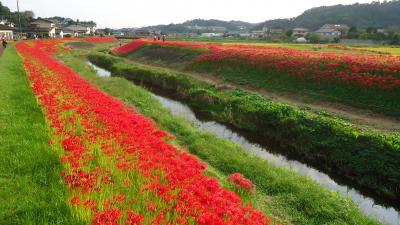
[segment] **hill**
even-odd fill
[[[364,27],[364,28],[371,27],[377,27],[400,26],[400,0],[394,0],[396,1],[384,2],[373,2],[369,4],[360,4],[358,3],[350,5],[339,5],[318,7],[307,10],[299,16],[291,19],[282,19],[270,20],[259,24],[252,29],[260,29],[265,26],[270,27],[280,27],[287,28],[302,27],[314,30],[317,29],[324,24],[330,23],[341,24],[347,24],[351,26]]]
[[[216,30],[214,29],[223,28],[227,29],[224,31],[235,31],[244,30],[244,31],[248,30],[256,24],[253,24],[241,21],[225,21],[213,19],[208,20],[200,19],[194,19],[186,22],[177,24],[161,25],[145,27],[143,28],[155,29],[162,30],[160,31],[169,33],[174,32],[180,33],[191,32],[195,32],[199,31],[204,32],[211,32]]]

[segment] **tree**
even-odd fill
[[[110,28],[106,28],[105,27],[104,32],[106,35],[110,35],[111,33],[111,29]]]
[[[399,33],[399,28],[395,26],[391,26],[387,28],[388,37],[389,39],[393,39],[396,35],[397,34]]]
[[[366,32],[370,34],[377,33],[377,28],[373,27],[368,27],[366,30]]]
[[[291,37],[293,33],[293,31],[294,30],[290,29],[285,32],[287,33],[285,33],[287,37]]]
[[[349,28],[349,33],[357,33],[358,31],[356,26],[351,26],[350,30]]]
[[[319,35],[316,33],[308,33],[306,37],[306,39],[310,41],[312,43],[319,43],[321,42],[321,38],[320,35]]]
[[[25,11],[22,13],[24,17],[33,19],[35,16],[34,12],[30,10],[26,10],[28,11]]]

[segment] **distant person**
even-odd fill
[[[157,38],[158,41],[162,40],[161,39],[160,35],[158,35]]]
[[[8,43],[7,42],[4,38],[2,41],[2,44],[3,48],[6,48]]]
[[[156,41],[157,41],[157,37],[158,36],[154,35],[153,40]]]
[[[164,43],[166,39],[166,35],[162,35],[162,40]]]

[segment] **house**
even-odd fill
[[[227,31],[228,30],[224,27],[218,26],[209,26],[208,29],[209,30],[216,33],[223,33]]]
[[[92,22],[87,22],[83,24],[82,25],[86,27],[87,27],[88,30],[90,35],[94,35],[96,33],[97,27],[96,23]]]
[[[91,34],[91,30],[88,27],[77,24],[73,24],[63,28],[63,32],[65,36],[66,35],[76,37],[80,37],[82,36]]]
[[[323,39],[332,40],[337,39],[341,37],[341,32],[339,30],[335,29],[322,28],[314,32],[316,33]]]
[[[207,38],[216,37],[221,37],[224,35],[221,33],[202,33],[201,36],[204,37],[209,37]]]
[[[308,36],[307,35],[309,30],[305,28],[294,28],[293,30],[292,37],[299,38]]]
[[[0,39],[12,40],[14,37],[14,36],[13,32],[14,28],[6,25],[0,24]]]
[[[261,38],[266,36],[266,32],[263,30],[255,30],[251,32],[251,37],[256,38]]]
[[[341,32],[341,36],[343,36],[343,37],[347,35],[347,34],[350,29],[350,27],[348,25],[344,24],[325,24],[320,28],[323,29],[335,29]]]
[[[48,37],[52,38],[56,37],[56,24],[53,22],[52,21],[40,18],[39,18],[37,19],[36,19],[30,23],[29,27],[25,28],[24,31],[29,34],[32,34],[36,36],[44,37]]]
[[[187,29],[192,30],[207,30],[207,27],[195,25],[192,26],[191,24],[190,26],[186,26]]]
[[[11,22],[9,22],[6,20],[0,20],[0,25],[6,25],[10,27],[15,27],[15,24]]]
[[[152,31],[149,29],[142,28],[140,29],[135,30],[135,34],[138,36],[150,36],[152,35]]]
[[[279,36],[283,35],[284,31],[282,28],[270,28],[268,32],[268,36]]]

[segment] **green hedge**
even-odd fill
[[[89,60],[96,64],[109,70],[116,76],[121,76],[134,81],[147,83],[159,87],[176,94],[189,104],[209,113],[215,119],[259,134],[274,142],[278,147],[323,170],[337,174],[361,187],[371,190],[376,194],[396,201],[400,200],[400,172],[399,168],[400,162],[400,137],[399,133],[391,134],[385,134],[369,130],[359,130],[344,121],[329,115],[317,115],[296,109],[287,105],[275,103],[255,94],[251,94],[240,90],[222,90],[179,73],[172,73],[154,69],[149,67],[138,66],[128,63],[123,59],[99,53],[89,55]]]

